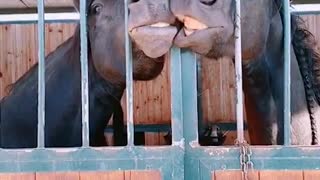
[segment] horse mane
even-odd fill
[[[37,62],[24,74],[14,82],[13,83],[6,86],[5,90],[6,90],[8,95],[12,94],[15,90],[20,88],[22,86],[36,73],[38,73],[38,62]],[[65,51],[66,47],[66,45],[70,43],[70,41],[74,41],[75,39],[74,35],[70,37],[65,41],[62,44],[58,45],[56,49],[48,54],[45,58],[46,68],[46,70],[49,70],[49,72],[46,72],[46,74],[50,73],[50,69],[51,70],[53,71],[56,69],[52,68],[47,69],[48,64],[46,63],[49,63],[52,58],[55,57],[56,54],[62,52],[60,51]],[[28,87],[31,88],[37,88],[35,87]]]
[[[320,106],[320,55],[317,49],[317,43],[313,35],[306,26],[306,22],[298,15],[291,15],[291,41],[296,58],[298,62],[299,67],[303,80],[305,88],[307,104],[311,122],[312,134],[313,139],[312,140],[312,144],[317,144],[318,142],[316,134],[317,134],[314,113],[314,109],[317,101]],[[282,0],[274,0],[277,7],[280,11],[281,19],[284,24],[282,9],[283,11]]]
[[[310,82],[318,103],[320,106],[320,55],[317,49],[317,43],[315,39],[313,34],[310,32],[306,26],[306,21],[297,15],[291,15],[291,40],[294,50],[296,56],[300,66],[302,66],[302,70],[307,72],[302,72],[303,76],[307,76],[308,82]],[[276,5],[277,5],[281,15],[282,23],[284,23],[282,9],[283,11],[282,0],[274,0]]]
[[[312,33],[305,28],[305,23],[303,19],[301,17],[297,16],[293,16],[292,19],[292,43],[294,47],[295,53],[299,62],[307,73],[308,73],[308,80],[311,81],[313,91],[317,101],[319,105],[320,103],[320,55],[318,51],[317,50],[317,43]]]

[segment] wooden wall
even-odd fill
[[[161,180],[161,174],[157,171],[117,171],[113,172],[66,172],[44,173],[36,173],[4,174],[0,174],[0,180],[81,180],[120,180]],[[302,170],[291,171],[285,170],[265,170],[261,171],[249,171],[248,174],[249,180],[320,180],[320,171]],[[241,171],[235,171],[229,170],[227,171],[218,171],[212,172],[212,180],[242,180]]]
[[[251,180],[316,180],[320,179],[320,171],[311,171],[305,170],[307,171],[298,170],[294,171],[282,170],[265,170],[261,171],[249,171],[248,175],[248,179]],[[213,173],[212,174],[212,180],[242,180],[242,178],[241,171],[217,171]]]
[[[37,0],[12,0],[6,1],[2,0],[1,2],[0,0],[0,9],[14,8],[25,9],[37,7]],[[45,0],[44,3],[45,3],[45,7],[72,7],[73,5],[73,1],[71,0]]]
[[[235,122],[235,96],[234,73],[234,66],[230,59],[218,60],[220,61],[204,59],[201,63],[202,71],[202,91],[198,95],[202,97],[203,117],[205,121],[216,122]],[[37,61],[37,30],[36,25],[32,24],[26,25],[0,25],[0,98],[6,95],[6,87],[17,80],[21,76]],[[170,74],[168,70],[168,59],[164,70],[159,77],[152,81],[144,82],[139,81],[134,83],[134,119],[136,124],[169,124],[171,115],[170,106]],[[46,24],[46,54],[54,49],[62,42],[72,35],[75,25],[73,24]],[[316,28],[320,26],[320,17],[312,16],[308,16],[307,21],[311,31],[315,34],[316,38],[320,43],[320,30]],[[230,132],[228,143],[232,144],[235,137],[234,133]],[[122,104],[125,112],[125,95],[122,100]],[[162,140],[156,140],[157,143]],[[158,137],[160,135],[153,135]]]

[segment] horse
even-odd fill
[[[284,143],[284,90],[284,20],[282,0],[250,0],[241,2],[242,51],[243,87],[250,141],[254,145],[275,145]],[[291,35],[292,39],[290,51],[291,55],[291,84],[290,88],[291,94],[291,145],[315,145],[319,143],[320,113],[319,107],[320,101],[320,56],[316,49],[316,43],[312,34],[308,31],[302,18],[291,14]],[[171,0],[171,10],[183,25],[173,43],[180,48],[187,48],[200,55],[213,59],[218,59],[222,57],[228,57],[234,60],[235,52],[234,36],[235,24],[235,0]]]
[[[87,5],[86,9],[87,13],[88,41],[89,109],[89,136],[90,146],[107,146],[104,134],[104,130],[113,113],[116,142],[120,143],[124,141],[122,136],[123,128],[123,115],[120,100],[126,87],[125,34],[125,5],[123,1],[113,0],[86,0]],[[78,23],[74,35],[60,45],[52,52],[45,57],[45,77],[46,93],[45,100],[45,147],[78,147],[82,145],[81,97],[80,52],[80,27]],[[169,50],[173,43],[173,38],[178,29],[170,24],[175,18],[163,1],[154,2],[146,0],[130,4],[129,29],[132,40],[133,64],[133,79],[145,81],[156,78],[161,72],[164,66],[164,56]],[[37,80],[38,64],[36,64],[12,85],[9,95],[3,98],[0,103],[1,111],[0,127],[1,127],[1,148],[33,148],[37,146]],[[74,0],[74,6],[79,12],[79,0]],[[143,37],[158,39],[158,41],[146,41]],[[159,9],[153,7],[163,7]]]

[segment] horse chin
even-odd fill
[[[176,27],[168,25],[169,26],[163,27],[143,26],[135,28],[134,28],[130,31],[130,35],[137,47],[143,51],[145,55],[156,60],[160,57],[166,54],[170,49],[172,47],[174,38],[178,31]]]
[[[220,47],[223,42],[225,42],[222,35],[223,31],[223,28],[219,27],[215,28],[208,28],[200,30],[191,30],[184,27],[184,28],[181,29],[177,35],[174,40],[174,45],[181,48],[187,48],[201,55],[205,56],[209,58],[217,58],[218,54],[222,54],[217,51],[217,47]]]

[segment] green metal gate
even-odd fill
[[[44,0],[38,0],[39,66],[38,127],[38,148],[32,149],[22,149],[12,150],[0,149],[0,172],[27,172],[42,171],[46,172],[57,171],[104,171],[127,170],[159,170],[165,180],[175,180],[186,179],[194,180],[201,179],[205,180],[210,179],[213,170],[227,170],[238,169],[244,172],[251,167],[258,170],[265,169],[320,169],[320,147],[304,147],[290,146],[289,128],[290,116],[290,106],[285,107],[285,146],[258,147],[246,145],[243,135],[243,114],[241,64],[241,51],[240,0],[236,1],[238,17],[237,15],[236,44],[237,106],[237,119],[238,145],[229,147],[208,147],[200,146],[198,142],[197,78],[196,55],[186,50],[176,48],[172,48],[170,53],[171,59],[171,74],[172,146],[148,147],[135,146],[133,142],[134,129],[133,124],[133,89],[131,52],[128,31],[125,35],[126,40],[127,100],[127,123],[128,145],[124,147],[109,147],[97,148],[89,147],[89,140],[88,91],[88,78],[86,24],[85,0],[80,0],[81,48],[81,65],[83,140],[83,146],[79,148],[44,148],[44,133],[45,115],[44,106],[45,102],[44,63]],[[290,43],[290,17],[289,0],[284,0],[285,18],[285,82],[287,82],[285,90],[285,104],[290,104],[290,91],[289,87],[290,77],[290,55],[289,51]],[[128,8],[125,12],[125,24],[128,25]],[[0,19],[0,24],[10,23],[9,19]],[[317,11],[308,11],[309,14]],[[128,6],[128,0],[124,3]]]

